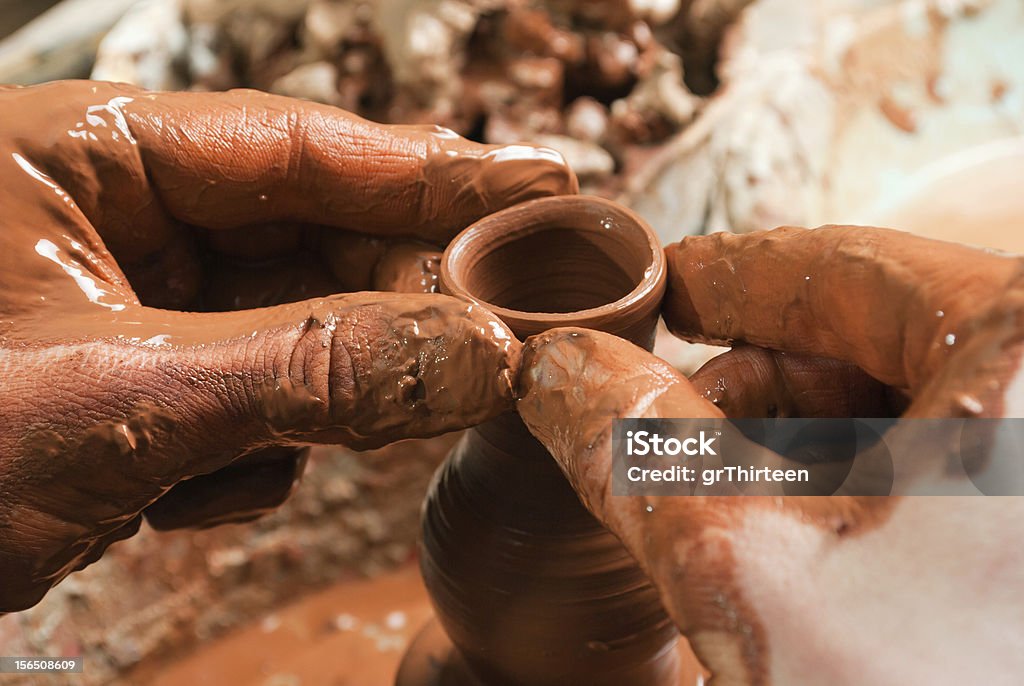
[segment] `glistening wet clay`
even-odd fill
[[[381,126],[324,105],[251,91],[220,93],[152,93],[121,83],[59,82],[24,88],[0,86],[0,207],[0,406],[4,406],[0,448],[0,612],[27,608],[71,571],[99,557],[110,542],[134,533],[146,508],[184,479],[210,475],[263,447],[331,442],[366,446],[441,433],[476,423],[510,409],[519,344],[496,318],[469,303],[438,295],[336,293],[368,290],[373,275],[386,287],[432,290],[433,264],[428,255],[388,252],[390,239],[413,238],[440,245],[475,219],[532,197],[576,192],[577,182],[558,152],[526,145],[492,146],[470,142],[441,127]],[[355,240],[342,229],[372,237]]]
[[[619,205],[586,195],[532,200],[478,221],[449,244],[441,264],[441,291],[481,304],[502,319],[520,339],[558,326],[579,326],[613,333],[650,349],[664,291],[664,256],[657,239],[643,220]]]
[[[624,255],[626,264],[622,264],[612,256],[618,236],[604,236],[566,228],[553,228],[513,238],[491,252],[480,254],[478,263],[466,275],[466,291],[492,306],[529,312],[570,313],[615,302],[628,294],[642,276],[642,256]],[[641,264],[629,264],[629,257],[640,257]],[[557,259],[537,259],[549,251]],[[595,273],[603,275],[599,280],[592,277]]]
[[[825,227],[812,231],[790,228],[753,234],[692,237],[666,249],[670,282],[663,313],[670,328],[689,338],[754,342],[774,350],[738,348],[711,361],[689,381],[661,360],[600,332],[569,328],[545,333],[526,342],[518,388],[518,410],[535,434],[545,441],[587,506],[632,550],[661,590],[667,608],[719,682],[728,684],[791,683],[820,663],[823,672],[843,664],[849,672],[836,677],[858,680],[865,653],[842,629],[827,639],[823,626],[847,627],[866,597],[910,598],[921,584],[922,540],[941,530],[928,560],[949,560],[953,545],[972,552],[962,558],[975,560],[988,514],[969,511],[977,497],[928,512],[927,498],[608,498],[611,478],[611,417],[707,417],[778,414],[886,417],[893,410],[883,386],[830,359],[816,365],[782,350],[846,358],[889,383],[908,386],[914,394],[909,416],[1018,416],[1024,301],[1021,261],[887,230],[864,227]],[[934,574],[927,583],[954,588],[963,575],[939,564],[927,566]],[[853,569],[866,584],[839,591],[833,575]],[[887,606],[872,627],[912,614]],[[942,613],[925,613],[915,627],[942,626]],[[794,618],[802,604],[791,592],[816,599],[798,622]],[[1002,538],[993,536],[995,557],[1004,561]],[[964,616],[971,613],[984,594],[966,600]],[[804,649],[813,643],[825,650],[815,659]],[[912,551],[894,566],[892,550]],[[824,559],[844,560],[827,574]],[[771,366],[762,373],[735,365]],[[900,645],[901,635],[878,644]],[[958,535],[958,523],[971,521]]]
[[[678,684],[677,632],[663,610],[657,594],[626,549],[585,510],[546,449],[531,436],[516,413],[509,413],[466,432],[436,476],[424,510],[421,569],[439,620],[457,652],[447,654],[450,663],[432,672],[414,651],[398,679],[402,686],[433,684],[465,686],[469,684],[551,686],[558,684],[665,686]],[[662,251],[652,231],[630,211],[602,199],[576,196],[530,201],[483,219],[455,238],[445,253],[441,267],[441,290],[491,308],[521,339],[555,326],[576,325],[605,329],[650,348],[664,290],[665,269]]]

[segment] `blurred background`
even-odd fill
[[[745,232],[787,224],[862,223],[892,226],[943,239],[1020,253],[1024,243],[1024,0],[227,0],[0,0],[0,83],[29,84],[66,77],[128,81],[153,89],[219,90],[247,86],[336,105],[381,122],[443,124],[472,139],[493,143],[533,141],[562,151],[579,175],[585,192],[616,198],[647,218],[665,242],[709,231]],[[354,684],[381,685],[428,611],[412,570],[419,504],[430,475],[455,439],[445,436],[356,455],[342,449],[315,450],[304,482],[289,505],[257,522],[207,531],[141,535],[115,546],[101,562],[70,578],[30,612],[0,618],[0,649],[7,655],[85,655],[85,675],[37,677],[31,683]],[[657,351],[689,372],[713,351],[660,337]],[[355,673],[361,650],[383,658],[381,672]]]

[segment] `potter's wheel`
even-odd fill
[[[406,648],[432,612],[417,569],[411,564],[397,571],[371,580],[351,580],[339,583],[259,618],[247,626],[205,645],[181,660],[136,671],[128,681],[156,686],[220,686],[224,684],[262,686],[384,686],[391,684]]]
[[[177,661],[137,671],[130,681],[158,686],[219,686],[226,684],[329,686],[384,686],[392,683],[408,648],[409,658],[403,668],[430,674],[452,648],[436,624],[417,569],[411,565],[375,579],[342,582],[275,611]],[[684,639],[678,648],[682,668],[680,686],[696,686],[703,683],[701,670]]]

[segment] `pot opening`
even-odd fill
[[[651,248],[646,234],[636,226],[604,212],[565,218],[571,221],[552,223],[546,222],[509,233],[475,250],[475,260],[461,271],[461,286],[477,300],[498,307],[527,313],[570,313],[605,306],[625,298],[646,278],[652,265]]]

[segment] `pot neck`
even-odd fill
[[[557,327],[583,327],[615,334],[650,350],[665,288],[665,261],[657,236],[643,220],[621,205],[600,198],[584,196],[558,196],[526,202],[487,217],[468,227],[451,242],[442,259],[440,286],[442,292],[475,302],[493,312],[521,339]]]

